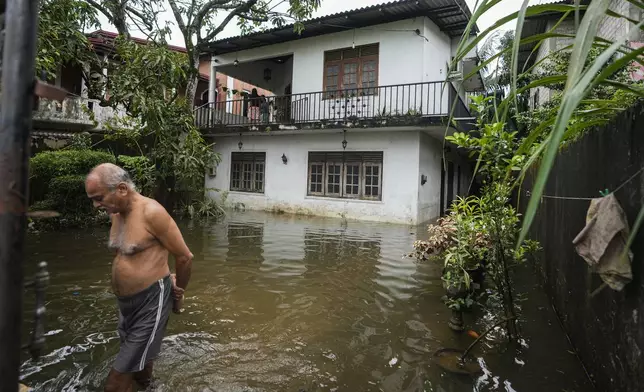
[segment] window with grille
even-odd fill
[[[307,191],[308,195],[341,198],[350,198],[370,200],[382,200],[382,174],[383,152],[309,152],[308,163],[308,186]]]
[[[349,48],[325,52],[324,77],[324,83],[325,99],[351,95],[359,96],[364,95],[375,95],[377,91],[379,48],[379,44],[372,44],[353,48]]]
[[[259,193],[264,193],[265,171],[265,152],[233,152],[231,159],[231,175],[230,190],[235,191]]]

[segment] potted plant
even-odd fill
[[[485,278],[485,260],[489,242],[480,211],[480,205],[481,199],[474,197],[457,198],[452,205],[448,216],[439,219],[436,223],[428,227],[429,238],[425,241],[415,241],[412,255],[420,260],[427,260],[433,258],[443,262],[442,282],[446,293],[443,299],[446,304],[452,311],[452,317],[449,323],[450,328],[459,331],[463,330],[462,312],[473,306],[478,291],[482,285]]]

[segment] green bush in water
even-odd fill
[[[45,202],[55,210],[63,214],[69,213],[74,214],[91,214],[94,210],[91,202],[88,198],[84,188],[85,179],[85,175],[66,175],[54,178],[49,183],[47,196]]]
[[[60,176],[71,175],[87,175],[92,168],[102,163],[116,163],[116,159],[113,154],[103,151],[97,151],[86,149],[67,149],[63,150],[47,151],[37,154],[31,158],[30,163],[31,176],[32,178],[47,184],[53,179]]]
[[[31,210],[54,210],[63,215],[59,218],[39,220],[35,222],[37,227],[41,229],[55,229],[61,227],[78,227],[87,226],[105,220],[104,216],[94,209],[91,202],[87,197],[84,186],[85,177],[92,168],[102,163],[115,163],[116,159],[113,154],[103,151],[95,151],[87,149],[67,149],[42,152],[32,157],[30,162],[32,201]]]

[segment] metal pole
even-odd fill
[[[23,264],[28,186],[29,135],[31,128],[32,107],[33,101],[35,53],[37,32],[38,0],[10,0],[6,3],[4,46],[2,69],[0,112],[0,376],[0,391],[18,391],[21,344],[21,322],[23,287]]]

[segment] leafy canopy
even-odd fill
[[[39,5],[39,30],[36,63],[37,76],[44,75],[48,79],[54,79],[59,67],[64,64],[80,65],[92,59],[92,55],[89,42],[83,31],[88,28],[99,26],[96,10],[83,0],[42,0]]]

